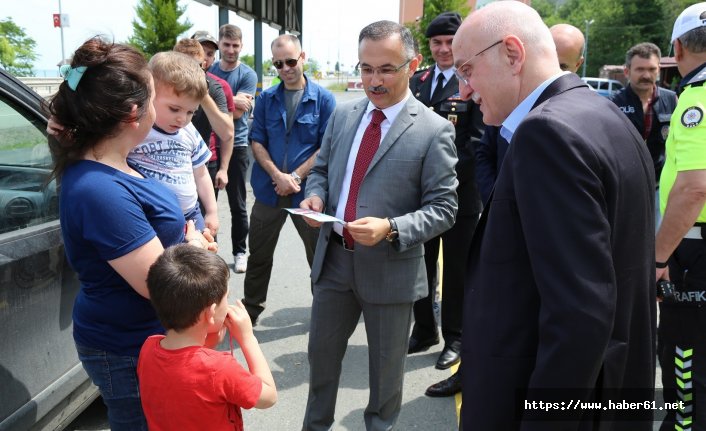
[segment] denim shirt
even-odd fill
[[[290,173],[300,166],[320,148],[328,120],[335,107],[335,98],[330,92],[310,80],[305,75],[306,85],[300,102],[296,110],[296,119],[288,133],[287,128],[286,107],[283,82],[264,91],[256,98],[254,117],[249,136],[250,140],[261,144],[268,152],[270,157],[279,170],[285,173]],[[277,206],[278,197],[274,190],[272,180],[265,170],[256,162],[252,167],[251,183],[256,199],[262,203],[273,207]],[[303,200],[306,178],[301,182],[301,191],[292,196],[292,205],[297,206]]]

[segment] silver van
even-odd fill
[[[595,91],[599,94],[605,97],[609,97],[613,93],[624,88],[623,84],[617,80],[601,78],[584,77],[580,78],[585,82]]]

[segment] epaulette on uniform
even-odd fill
[[[433,70],[433,68],[429,67],[426,68],[418,70],[413,74],[412,78],[417,78],[421,81],[419,82],[424,82],[428,77]]]

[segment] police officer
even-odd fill
[[[456,169],[459,183],[458,190],[458,212],[455,225],[447,232],[425,243],[425,257],[429,295],[414,304],[415,323],[410,340],[408,354],[426,350],[431,346],[439,343],[439,336],[433,308],[435,289],[438,283],[437,266],[440,239],[443,239],[443,298],[441,307],[442,333],[445,344],[436,364],[437,369],[446,369],[459,362],[460,358],[464,274],[472,237],[482,206],[475,180],[474,163],[474,146],[482,135],[483,126],[481,113],[478,106],[472,102],[462,100],[458,88],[458,82],[454,74],[454,61],[451,49],[453,37],[462,22],[459,13],[447,12],[436,17],[425,30],[435,65],[414,75],[409,84],[413,95],[431,109],[454,124],[456,133],[455,142],[459,159]]]
[[[664,151],[669,129],[670,120],[677,103],[676,93],[656,85],[660,69],[659,64],[661,56],[660,48],[651,43],[641,43],[632,47],[627,51],[624,72],[628,82],[627,86],[612,95],[611,99],[631,121],[645,141],[653,160],[655,171],[655,178],[658,184],[664,161]]]
[[[665,162],[660,181],[660,203],[663,219],[656,236],[656,280],[672,279],[677,292],[671,297],[665,294],[660,306],[660,326],[658,332],[658,353],[661,366],[665,402],[682,402],[684,408],[677,411],[669,409],[660,430],[689,429],[706,429],[706,337],[703,332],[706,319],[706,170],[706,122],[704,116],[706,108],[706,1],[687,7],[676,20],[671,39],[678,69],[683,78],[678,89],[679,100],[671,120],[669,135],[666,144]]]

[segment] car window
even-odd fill
[[[590,85],[593,89],[597,89],[597,82],[594,80],[585,80],[586,83]]]
[[[598,84],[598,89],[603,90],[608,90],[609,88],[609,82],[605,81],[599,81]]]
[[[45,184],[52,168],[52,161],[42,123],[10,100],[0,96],[0,233],[2,233],[58,219],[58,201],[55,182]]]

